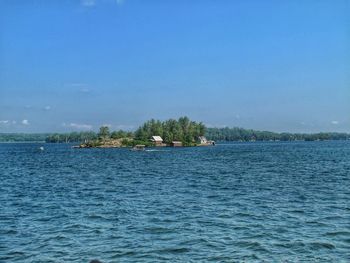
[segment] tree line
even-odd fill
[[[233,128],[206,128],[204,124],[200,122],[191,121],[188,117],[182,117],[178,119],[170,119],[163,121],[151,119],[143,124],[134,132],[120,130],[111,132],[108,126],[102,126],[97,133],[92,131],[63,133],[35,133],[31,134],[19,133],[0,133],[0,142],[15,142],[38,141],[45,141],[49,143],[72,143],[95,142],[112,139],[121,139],[126,138],[125,143],[130,144],[143,144],[150,145],[150,138],[156,135],[161,136],[165,143],[169,144],[173,141],[180,141],[185,145],[193,145],[199,136],[205,135],[208,140],[221,141],[305,141],[328,140],[346,140],[350,139],[350,134],[346,133],[324,132],[310,134],[302,133],[280,133],[265,131],[260,131],[235,127]]]
[[[207,138],[211,140],[220,141],[306,141],[329,140],[345,140],[350,139],[350,134],[346,133],[324,132],[310,134],[302,133],[280,133],[265,131],[260,131],[235,127],[233,128],[224,127],[226,128],[207,128],[206,133]]]
[[[32,142],[36,141],[37,142],[41,142],[45,141],[48,136],[50,136],[50,134],[46,133],[0,133],[0,142]]]

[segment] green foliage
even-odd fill
[[[46,140],[46,137],[50,135],[50,134],[45,133],[39,134],[31,133],[27,134],[23,133],[0,133],[0,142],[42,142]]]
[[[109,127],[107,126],[104,126],[100,127],[100,129],[98,135],[99,139],[105,140],[109,138],[110,138],[110,134]]]
[[[206,129],[203,123],[199,123],[192,121],[190,121],[188,117],[182,117],[177,120],[171,119],[161,122],[162,121],[152,119],[152,120],[146,122],[142,125],[136,130],[135,135],[136,140],[146,142],[153,136],[161,136],[165,143],[170,143],[175,140],[182,142],[184,146],[196,144],[195,143],[198,137],[204,135]]]
[[[114,131],[112,132],[110,137],[113,139],[129,138],[133,138],[133,134],[134,133],[121,130],[117,130],[119,131]]]
[[[109,128],[105,126],[101,128],[98,134],[91,131],[84,132],[58,133],[50,134],[46,133],[38,134],[10,133],[0,133],[0,142],[16,142],[39,141],[45,141],[49,143],[88,143],[96,145],[109,138],[116,139],[127,138],[121,142],[123,146],[133,146],[137,144],[143,144],[149,146],[153,144],[149,141],[151,136],[158,135],[162,137],[165,143],[170,143],[175,140],[182,142],[184,146],[194,146],[198,136],[206,135],[207,139],[218,141],[294,141],[298,140],[303,141],[332,140],[350,140],[350,134],[344,133],[333,133],[333,132],[309,134],[295,133],[278,133],[266,131],[261,131],[239,128],[207,128],[201,123],[191,121],[186,117],[182,117],[177,120],[171,119],[162,122],[158,120],[151,120],[146,122],[133,133],[120,130],[110,133]]]
[[[97,147],[102,145],[102,142],[98,140],[93,140],[91,141],[90,141],[86,143],[85,143],[87,147]]]
[[[67,142],[65,143],[78,142],[86,142],[94,140],[98,139],[97,138],[97,134],[91,131],[87,131],[89,132],[75,132],[59,134],[57,133],[46,136],[46,137],[45,141],[49,143],[62,143]]]
[[[317,133],[313,134],[291,133],[278,133],[266,131],[259,131],[240,128],[230,128],[227,127],[223,128],[208,128],[206,132],[206,136],[209,140],[222,141],[305,141],[328,140],[345,140],[350,139],[350,134],[344,133]]]

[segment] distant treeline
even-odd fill
[[[182,117],[177,120],[171,119],[163,122],[155,120],[147,121],[134,132],[120,130],[111,132],[107,127],[102,127],[98,133],[92,131],[82,132],[60,133],[35,133],[31,134],[19,133],[0,133],[0,142],[18,142],[41,141],[45,141],[49,143],[78,143],[97,140],[101,138],[110,138],[114,139],[125,138],[133,138],[138,141],[148,141],[154,135],[159,135],[163,137],[164,142],[168,143],[174,140],[182,141],[185,145],[191,143],[196,140],[198,136],[205,134],[208,140],[221,141],[296,141],[339,140],[350,140],[350,134],[346,133],[325,132],[312,134],[298,133],[278,133],[266,131],[258,131],[249,129],[237,128],[206,128],[202,123],[198,123],[191,121],[186,117]]]
[[[247,129],[239,128],[227,128],[207,128],[206,133],[207,138],[211,140],[218,141],[298,141],[296,140],[305,141],[330,140],[345,140],[350,139],[350,134],[345,133],[325,132],[309,134],[301,133],[280,133],[265,131],[259,131]]]
[[[0,133],[0,142],[21,142],[40,141],[45,141],[46,139],[50,134],[46,133]]]
[[[45,141],[49,143],[62,143],[67,142],[65,143],[77,142],[81,142],[93,140],[97,139],[97,135],[95,132],[91,131],[86,131],[88,132],[78,132],[64,133],[60,133],[50,134],[50,135],[46,137]]]

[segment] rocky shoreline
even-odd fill
[[[101,141],[93,141],[82,143],[79,145],[72,146],[72,148],[76,148],[74,149],[81,148],[131,148],[140,143],[137,142],[130,138],[123,138],[121,139],[112,139]],[[166,144],[159,144],[161,145],[153,144],[148,144],[143,146],[148,147],[197,147],[210,146],[214,146],[216,142],[212,141],[207,141],[209,142],[201,143],[193,143],[195,144],[189,146]]]

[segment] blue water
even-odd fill
[[[187,148],[162,148],[158,151],[134,152],[127,149],[73,149],[67,144],[44,144],[45,151],[37,150],[42,144],[0,144],[0,262],[87,262],[96,258],[104,262],[276,262],[350,262],[350,142],[332,142],[246,143],[235,143],[209,147]]]

